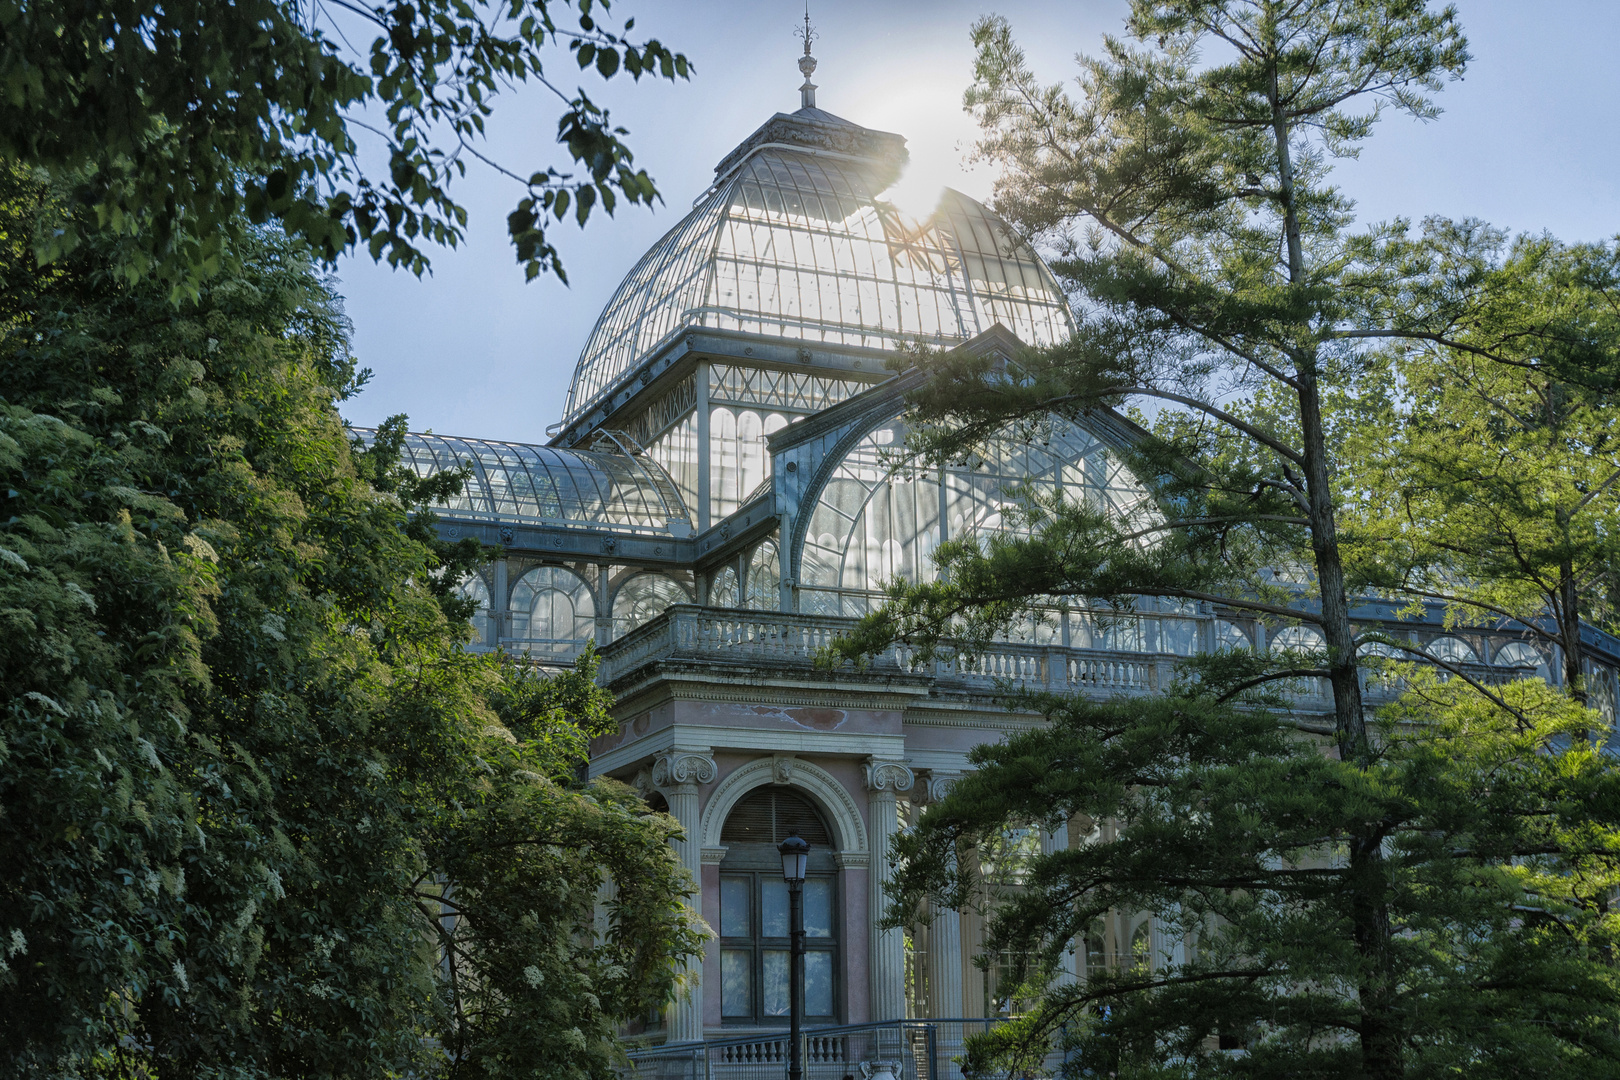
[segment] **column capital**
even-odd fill
[[[690,752],[674,752],[655,757],[652,767],[650,779],[653,786],[661,790],[690,785],[712,782],[717,774],[717,766],[713,758],[706,753]]]
[[[927,803],[934,804],[942,801],[961,778],[961,772],[931,769],[926,772],[922,794]]]
[[[911,769],[899,762],[868,759],[863,765],[863,775],[866,789],[871,793],[905,791],[911,789],[916,779]]]

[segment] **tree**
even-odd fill
[[[1467,348],[1479,334],[1468,330],[1451,346],[1416,342],[1380,357],[1340,420],[1342,486],[1355,556],[1385,594],[1444,603],[1463,624],[1513,625],[1546,650],[1561,653],[1563,683],[1578,700],[1585,702],[1582,624],[1615,629],[1615,570],[1620,554],[1620,411],[1610,397],[1560,377],[1565,369],[1547,366],[1534,339],[1530,349],[1482,357]],[[1546,237],[1518,239],[1504,257],[1505,236],[1475,223],[1434,223],[1431,230],[1453,234],[1450,247],[1475,251],[1488,269],[1489,307],[1517,312],[1572,301],[1567,282],[1586,267],[1616,264],[1620,249],[1608,244],[1566,245]],[[1588,306],[1580,313],[1598,335],[1620,341],[1613,307]]]
[[[632,41],[633,19],[616,32],[605,25],[606,0],[456,3],[449,0],[391,0],[373,5],[266,0],[227,4],[198,0],[177,4],[138,0],[93,4],[7,0],[0,8],[0,158],[72,183],[74,200],[94,213],[62,215],[35,239],[42,261],[58,259],[93,230],[121,238],[118,270],[131,278],[153,272],[185,294],[219,271],[243,222],[278,224],[328,263],[355,246],[420,275],[429,265],[424,243],[456,245],[468,218],[450,190],[471,157],[499,169],[526,189],[508,219],[509,234],[529,277],[563,270],[546,226],[571,212],[582,226],[597,204],[611,214],[618,198],[649,204],[659,195],[607,114],[581,90],[564,91],[556,67],[672,79],[688,76],[688,60],[656,40]],[[496,163],[479,146],[496,95],[528,81],[544,87],[562,102],[556,131],[575,173],[550,164],[514,170]],[[368,133],[382,140],[387,166],[377,169],[359,141]],[[365,51],[349,46],[349,32],[363,43],[372,34]],[[557,18],[572,8],[573,28]]]
[[[244,229],[230,268],[176,307],[157,281],[129,283],[116,273],[117,254],[91,240],[45,269],[29,256],[30,229],[49,190],[14,172],[5,174],[0,329],[0,464],[9,511],[0,529],[0,681],[0,952],[0,1054],[8,1075],[105,1073],[120,1076],[608,1075],[616,1025],[663,1001],[698,940],[679,900],[691,884],[666,845],[675,826],[622,785],[576,781],[579,748],[607,718],[590,656],[576,673],[550,681],[464,650],[469,631],[449,593],[467,549],[428,543],[420,496],[452,490],[409,485],[385,445],[364,453],[352,444],[333,403],[360,383],[336,300],[300,243]],[[611,875],[618,897],[595,924],[596,887]]]
[[[1398,706],[1381,713],[1372,761],[1346,763],[1294,732],[1272,702],[1228,694],[1234,682],[1205,667],[1202,679],[1155,698],[1106,702],[1042,695],[1013,702],[1043,713],[1050,724],[973,750],[971,771],[897,843],[893,922],[921,920],[925,903],[963,906],[979,887],[964,853],[993,848],[1007,831],[1032,824],[1109,827],[1095,840],[1028,861],[1021,884],[995,894],[986,954],[1019,958],[1028,1012],[969,1041],[965,1074],[1026,1075],[1038,1070],[1057,1040],[1072,1076],[1367,1077],[1367,981],[1387,977],[1376,1025],[1396,1039],[1400,1058],[1379,1076],[1620,1076],[1620,981],[1615,974],[1615,888],[1620,885],[1620,785],[1610,761],[1575,736],[1593,715],[1534,679],[1502,688],[1503,708],[1461,683],[1423,679]],[[1149,949],[1087,967],[1085,982],[1051,982],[1066,949],[1100,918],[1118,913],[1153,913]],[[1370,824],[1384,845],[1377,889],[1392,930],[1373,957],[1356,931],[1367,896],[1366,869],[1345,857]]]
[[[1385,109],[1433,118],[1431,95],[1469,59],[1455,12],[1411,0],[1141,2],[1126,22],[1131,42],[1107,38],[1102,57],[1081,59],[1080,100],[1035,79],[1002,19],[976,25],[976,80],[966,99],[985,131],[980,153],[1007,166],[995,205],[1016,226],[1057,246],[1053,269],[1072,291],[1080,320],[1073,340],[1002,365],[994,357],[929,357],[932,379],[912,398],[916,450],[937,461],[990,436],[1037,437],[1052,414],[1082,420],[1087,410],[1149,400],[1159,409],[1131,462],[1154,496],[1152,513],[1122,522],[1077,502],[1029,501],[1022,516],[1029,535],[958,539],[938,551],[939,581],[893,585],[889,601],[838,648],[859,657],[904,637],[924,660],[939,648],[973,648],[1022,614],[1075,597],[1181,596],[1320,628],[1325,649],[1268,656],[1225,654],[1194,665],[1202,682],[1172,702],[1123,705],[1106,715],[1078,701],[1064,707],[1091,728],[982,781],[984,785],[1061,772],[1099,788],[1066,804],[1083,813],[1121,813],[1125,840],[1107,846],[1108,880],[1080,874],[1048,896],[1050,917],[1093,887],[1113,901],[1218,915],[1231,929],[1211,932],[1218,953],[1259,956],[1282,940],[1321,954],[1288,968],[1184,972],[1221,988],[1233,1011],[1183,1024],[1172,985],[1138,980],[1097,998],[1073,990],[1031,1023],[1053,1026],[1095,999],[1111,1004],[1105,1035],[1186,1030],[1178,1049],[1193,1054],[1203,1019],[1274,1038],[1273,1066],[1392,1079],[1430,1068],[1419,1000],[1465,1003],[1482,986],[1454,966],[1430,988],[1406,941],[1437,949],[1448,935],[1512,926],[1510,897],[1490,924],[1468,922],[1474,904],[1416,906],[1412,873],[1466,893],[1475,882],[1454,858],[1410,864],[1401,845],[1420,845],[1431,812],[1419,780],[1478,795],[1482,773],[1462,760],[1443,782],[1408,765],[1401,731],[1369,723],[1349,598],[1373,583],[1339,538],[1342,491],[1333,412],[1389,342],[1433,342],[1505,364],[1548,353],[1598,373],[1615,346],[1560,310],[1508,325],[1482,285],[1490,268],[1440,229],[1412,239],[1403,221],[1353,234],[1350,200],[1328,182],[1330,158],[1353,153]],[[1327,727],[1279,713],[1277,718],[1329,738],[1334,771],[1297,773],[1289,743],[1228,760],[1212,748],[1180,753],[1176,726],[1249,715],[1283,679],[1326,678],[1334,707]],[[944,888],[951,845],[995,823],[961,803],[905,844],[904,890]],[[1184,835],[1219,844],[1222,828],[1255,833],[1238,847],[1249,868],[1224,881],[1179,844],[1149,862],[1154,823],[1180,814]],[[1491,725],[1522,725],[1516,761],[1568,728],[1563,708],[1482,688]],[[1219,765],[1249,785],[1229,815],[1193,797],[1201,769]],[[1280,1018],[1269,987],[1335,1002],[1346,1010]],[[1489,1032],[1468,1026],[1466,1009],[1440,1039],[1456,1055],[1482,1054]],[[1577,933],[1598,933],[1581,964],[1606,954],[1604,901],[1590,899]],[[1456,731],[1468,709],[1452,687],[1435,698],[1434,731]],[[1338,891],[1299,899],[1265,875],[1274,858],[1288,873]],[[1262,909],[1254,922],[1190,893],[1229,888]],[[1156,748],[1157,778],[1130,760],[1108,761],[1111,741]],[[1529,849],[1570,868],[1584,848]],[[1294,845],[1293,825],[1312,829],[1319,846]],[[1161,790],[1169,801],[1161,812],[1143,809]],[[1575,306],[1602,308],[1590,288]]]

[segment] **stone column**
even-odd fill
[[[667,801],[670,813],[683,829],[683,838],[673,841],[677,855],[692,877],[695,891],[687,903],[695,917],[701,918],[702,838],[699,833],[700,824],[699,785],[713,781],[718,770],[714,761],[707,753],[676,752],[657,757],[652,768],[651,782]],[[670,1008],[668,1016],[668,1038],[670,1042],[700,1041],[704,1038],[702,985],[702,962],[700,958],[686,966],[682,977],[686,991]]]
[[[1054,824],[1040,826],[1041,855],[1048,855],[1070,848],[1069,826],[1067,822],[1061,821]],[[1076,949],[1083,946],[1084,934],[1078,939],[1071,939],[1061,961],[1059,970],[1055,976],[1055,983],[1061,986],[1078,981],[1078,960]]]
[[[864,765],[865,786],[868,792],[872,860],[869,875],[869,918],[871,922],[869,964],[871,1021],[904,1020],[906,1011],[904,933],[900,928],[879,928],[887,904],[885,886],[892,878],[890,844],[898,829],[896,793],[913,787],[914,776],[906,766],[897,762],[870,760]]]
[[[961,916],[958,910],[931,907],[931,920],[928,927],[927,963],[929,1009],[932,1019],[954,1019],[964,1015],[963,977],[963,961]],[[926,781],[925,793],[929,803],[942,800],[958,778],[958,774],[931,770]]]

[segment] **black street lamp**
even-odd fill
[[[804,937],[802,890],[807,866],[810,845],[795,832],[791,832],[778,847],[781,856],[783,876],[788,889],[790,905],[790,1038],[788,1080],[802,1080],[803,1073],[800,1050],[803,1009]]]

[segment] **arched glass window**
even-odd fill
[[[1405,681],[1391,664],[1415,658],[1383,642],[1373,641],[1360,644],[1357,648],[1357,656],[1368,661],[1363,670],[1367,672],[1367,682],[1370,687],[1398,690],[1405,685]]]
[[[770,478],[771,465],[766,443],[767,435],[788,425],[788,418],[783,414],[715,406],[710,411],[710,450],[711,519],[716,521],[734,512]]]
[[[1254,645],[1248,631],[1239,624],[1223,619],[1216,619],[1214,625],[1215,647],[1217,651],[1253,650]]]
[[[820,814],[806,797],[788,788],[770,784],[746,795],[732,810],[723,825],[721,840],[728,850],[720,867],[720,941],[722,1018],[731,1025],[786,1025],[789,1011],[789,902],[776,845],[794,831],[812,845],[803,894],[805,937],[805,1012],[808,1023],[835,1024],[838,1002],[838,929],[840,925],[832,836]]]
[[[565,656],[577,654],[595,634],[595,604],[589,588],[583,579],[564,567],[542,566],[529,570],[518,581],[511,592],[512,644],[531,653]]]
[[[690,603],[692,598],[684,586],[662,575],[646,573],[637,575],[621,585],[614,600],[613,613],[616,633],[622,634],[654,618],[673,603]]]
[[[489,590],[481,575],[473,574],[457,587],[456,591],[463,598],[473,601],[477,608],[468,620],[476,636],[475,643],[484,644],[493,644],[493,623]]]
[[[904,445],[905,426],[898,419],[868,433],[846,455],[828,481],[808,519],[800,563],[801,605],[806,612],[853,615],[864,613],[879,598],[885,582],[896,576],[912,581],[932,581],[937,571],[931,556],[945,538],[1013,529],[1007,513],[1020,489],[1045,496],[1056,493],[1128,516],[1147,508],[1141,487],[1088,431],[1058,419],[1043,433],[1028,439],[1000,438],[943,471],[898,467],[893,457]]]
[[[779,610],[781,602],[779,589],[780,583],[780,568],[777,544],[772,540],[765,540],[753,551],[748,564],[748,585],[745,606],[758,610]]]
[[[1326,648],[1325,638],[1321,631],[1313,626],[1296,625],[1283,628],[1271,637],[1269,647],[1272,652],[1292,651],[1307,652],[1325,652]]]
[[[1501,667],[1528,668],[1533,670],[1533,676],[1550,682],[1550,670],[1546,658],[1536,649],[1524,641],[1513,641],[1501,647],[1495,655],[1494,664]]]
[[[709,607],[729,608],[738,607],[739,593],[736,571],[727,565],[715,575],[710,587],[709,596]]]
[[[1105,924],[1102,918],[1097,918],[1093,922],[1085,937],[1086,955],[1085,960],[1087,977],[1100,976],[1106,972],[1108,965]]]
[[[1432,656],[1442,661],[1455,664],[1462,663],[1474,664],[1479,662],[1474,649],[1457,637],[1445,636],[1431,641],[1426,647],[1426,651]]]

